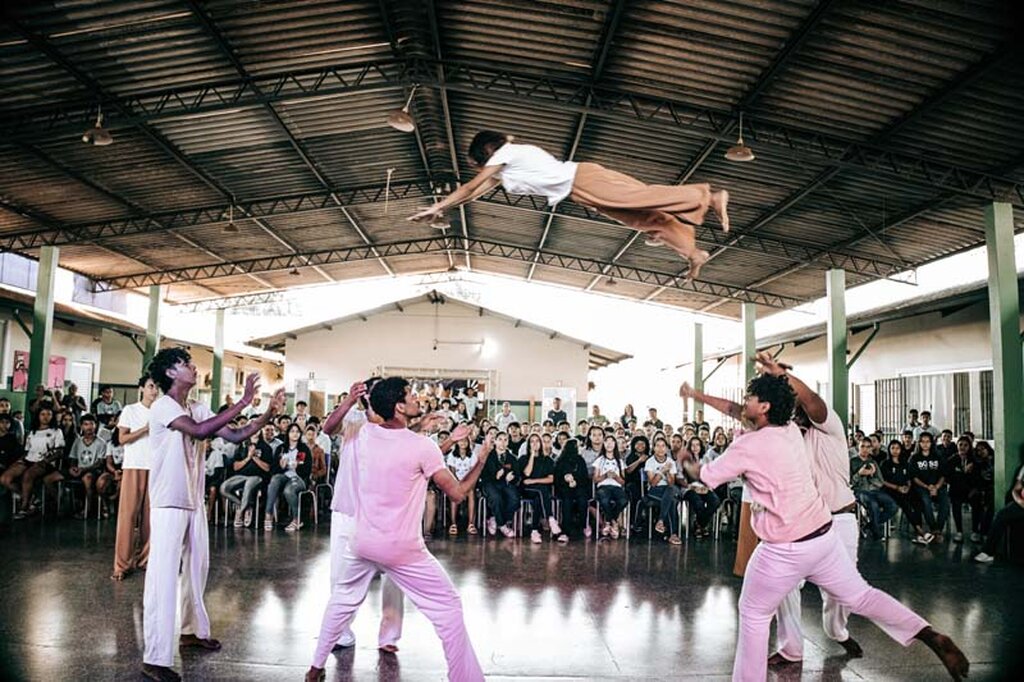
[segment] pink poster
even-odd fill
[[[27,351],[14,350],[14,367],[12,381],[12,390],[17,391],[26,391],[28,382],[28,370],[29,356]]]
[[[48,375],[46,384],[48,388],[56,388],[63,389],[66,373],[67,362],[65,357],[59,356],[51,356],[48,369]]]

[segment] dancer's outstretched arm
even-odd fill
[[[364,382],[358,381],[351,385],[348,397],[334,408],[323,424],[322,429],[329,436],[334,436],[341,429],[345,417],[360,398],[366,394],[366,386]]]
[[[459,505],[473,491],[487,461],[493,449],[493,437],[487,436],[478,454],[478,461],[461,482],[446,468],[441,469],[434,474],[432,479],[437,487],[448,496],[451,502]],[[466,437],[471,430],[465,425],[460,425],[451,433],[451,440],[454,442]]]
[[[478,174],[468,182],[458,188],[441,201],[426,208],[409,217],[408,220],[417,222],[434,219],[442,214],[446,209],[455,207],[471,201],[493,187],[497,179],[497,174],[501,172],[503,165],[483,167]]]
[[[812,421],[816,424],[823,424],[828,416],[828,408],[824,400],[801,380],[789,372],[787,366],[777,362],[767,351],[761,351],[755,355],[754,359],[762,372],[776,376],[786,376],[790,385],[796,394],[798,402]]]
[[[680,397],[693,399],[701,402],[739,421],[742,417],[742,405],[724,398],[715,397],[693,388],[688,382],[684,382],[680,388],[679,393]]]

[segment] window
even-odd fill
[[[979,438],[990,440],[994,438],[993,413],[994,409],[993,405],[994,399],[993,370],[985,370],[980,373],[980,385],[981,421],[982,432],[975,435]]]

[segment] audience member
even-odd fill
[[[644,470],[647,477],[648,489],[647,496],[653,506],[658,506],[660,513],[655,529],[659,534],[668,535],[668,541],[676,546],[682,543],[679,534],[679,516],[677,504],[681,494],[675,484],[678,476],[678,469],[675,460],[669,456],[667,441],[663,436],[654,440],[653,452],[654,456],[646,461]]]
[[[935,443],[938,439],[940,434],[939,430],[931,423],[931,413],[926,410],[920,412],[920,424],[913,428],[914,438],[915,442],[919,442],[922,433],[927,433],[931,435],[933,447]]]
[[[105,471],[107,443],[96,436],[97,420],[90,414],[84,414],[81,420],[81,434],[70,447],[67,458],[67,470],[68,478],[81,482],[84,490],[85,500],[85,507],[75,514],[75,518],[85,518],[86,510],[93,506],[96,500],[96,491],[95,486],[98,478]]]
[[[461,482],[477,464],[478,460],[471,444],[471,439],[467,437],[456,441],[452,450],[446,457],[446,464],[457,480]],[[475,490],[470,490],[464,503],[467,507],[467,525],[466,530],[468,535],[476,535],[478,531],[475,525],[476,511],[476,497]],[[449,501],[450,507],[451,523],[448,531],[450,535],[454,536],[458,534],[458,517],[457,513],[460,505],[454,501]]]
[[[934,439],[931,431],[922,431],[918,438],[917,448],[910,460],[910,469],[914,485],[914,491],[925,522],[935,536],[936,540],[941,542],[950,507],[948,488],[945,477],[945,465],[934,450]],[[922,412],[922,425],[925,416]]]
[[[708,538],[711,533],[711,524],[715,514],[721,502],[719,498],[714,491],[710,490],[698,479],[691,478],[683,467],[677,462],[678,471],[677,478],[686,483],[688,488],[683,493],[683,500],[688,506],[694,517],[694,531],[697,538]],[[699,464],[704,461],[705,451],[705,442],[698,437],[692,437],[689,442],[689,446],[687,450],[688,460]]]
[[[871,444],[866,441],[861,441],[858,457],[850,461],[850,483],[858,502],[867,510],[870,534],[877,541],[885,538],[882,527],[894,516],[898,508],[893,498],[883,492],[884,484],[879,465],[873,457]]]
[[[109,428],[113,426],[116,416],[120,414],[122,410],[122,404],[113,398],[113,387],[108,385],[100,386],[99,397],[93,401],[90,409],[90,413],[96,416],[99,425]]]
[[[263,438],[267,431],[266,425],[261,436],[253,435],[246,446],[240,445],[220,490],[222,496],[237,505],[234,520],[234,527],[248,527],[252,525],[253,511],[256,500],[256,494],[270,473],[273,460],[273,449]]]
[[[1012,487],[1005,495],[1005,506],[995,514],[981,551],[974,556],[975,561],[981,563],[992,563],[996,559],[1010,524],[1024,522],[1024,463],[1022,463],[1014,473]],[[1021,458],[1024,462],[1024,447],[1021,447]]]
[[[882,475],[883,485],[882,491],[889,496],[903,512],[909,522],[916,532],[916,536],[911,541],[917,544],[927,545],[932,542],[935,537],[922,524],[921,515],[918,509],[916,498],[912,492],[913,482],[909,466],[909,456],[900,440],[891,440],[888,447],[889,458],[882,462],[879,466]]]
[[[569,420],[566,413],[562,408],[561,398],[556,396],[553,399],[552,409],[548,411],[546,417],[556,423]]]
[[[531,433],[526,444],[527,453],[519,457],[518,466],[522,474],[522,494],[526,502],[530,504],[532,510],[531,519],[531,542],[538,543],[542,542],[541,531],[545,526],[555,538],[562,533],[554,513],[553,503],[554,463],[544,451],[542,436]]]
[[[508,448],[509,439],[507,433],[498,433],[495,442],[495,452],[488,459],[480,477],[483,482],[481,486],[483,494],[487,502],[487,509],[490,515],[486,522],[488,535],[495,536],[499,528],[505,537],[512,537],[516,534],[511,524],[520,504],[519,483],[521,478],[516,457]]]
[[[56,484],[63,479],[60,468],[65,446],[62,432],[54,423],[54,414],[52,408],[43,405],[36,416],[36,426],[26,437],[24,458],[10,466],[0,477],[0,483],[13,493],[20,494],[20,505],[13,518],[22,519],[39,511],[39,506],[34,499],[34,490],[36,482],[42,482],[55,499],[57,493]]]
[[[561,525],[562,532],[557,539],[559,543],[566,543],[571,539],[578,539],[583,531],[591,488],[587,463],[579,453],[579,445],[575,439],[566,439],[561,454],[555,462],[555,489],[561,505],[563,521]]]
[[[303,439],[303,431],[298,423],[294,422],[286,430],[284,442],[274,451],[272,463],[272,475],[269,482],[265,511],[264,530],[269,532],[275,526],[278,496],[283,493],[289,509],[290,522],[284,529],[288,532],[293,532],[301,529],[302,524],[298,508],[299,495],[309,487],[309,480],[313,465],[312,453]]]
[[[603,522],[601,529],[601,536],[616,539],[620,536],[619,518],[628,503],[624,486],[625,480],[625,469],[615,437],[607,436],[602,440],[602,452],[593,465],[592,479],[596,487],[595,497]]]

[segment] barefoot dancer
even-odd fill
[[[696,247],[694,225],[702,225],[709,206],[717,215],[725,232],[729,230],[727,207],[729,196],[726,190],[712,192],[708,184],[674,185],[648,185],[630,176],[593,163],[560,162],[538,146],[513,144],[513,137],[495,131],[482,131],[475,136],[469,148],[469,156],[473,166],[480,169],[474,178],[441,201],[411,216],[410,221],[436,220],[446,210],[474,200],[501,183],[509,193],[544,195],[552,207],[569,196],[576,203],[594,209],[611,218],[662,241],[690,262],[689,280],[696,278],[710,254]]]
[[[767,676],[767,652],[771,620],[786,596],[804,580],[814,582],[835,601],[852,612],[869,618],[905,647],[919,639],[936,653],[955,681],[968,673],[968,661],[948,636],[937,632],[922,618],[889,595],[866,584],[835,531],[828,507],[816,488],[809,464],[807,450],[798,427],[791,420],[797,398],[786,377],[763,374],[750,381],[743,406],[716,399],[707,404],[725,406],[728,413],[741,415],[754,429],[739,436],[721,457],[704,465],[686,462],[687,471],[711,488],[743,475],[752,498],[752,526],[761,540],[747,566],[739,602],[740,624],[732,680],[764,681]],[[685,383],[679,392],[684,397],[693,397],[694,391]]]

